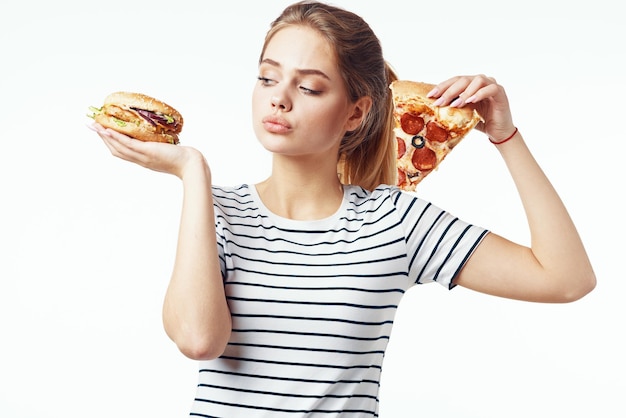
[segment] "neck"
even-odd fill
[[[343,188],[338,178],[336,166],[334,162],[310,165],[300,163],[290,164],[284,161],[278,161],[274,159],[272,173],[268,179],[256,185],[257,191],[265,206],[274,213],[282,217],[298,220],[309,220],[322,219],[335,213],[341,204],[343,197]]]

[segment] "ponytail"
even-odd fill
[[[396,184],[397,174],[396,162],[397,154],[397,148],[394,131],[395,124],[392,97],[388,88],[385,96],[373,104],[370,114],[364,123],[362,129],[367,131],[360,135],[350,133],[344,137],[344,142],[348,143],[350,137],[358,136],[362,138],[353,149],[346,147],[341,151],[338,166],[338,170],[340,181],[345,184],[356,184],[370,191],[382,184]],[[397,79],[397,75],[387,62],[385,65],[387,86]]]

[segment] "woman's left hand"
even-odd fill
[[[497,83],[495,79],[484,75],[476,75],[472,76],[457,76],[449,79],[439,84],[430,92],[429,96],[437,101],[433,103],[438,106],[464,107],[469,106],[476,109],[485,121],[477,124],[477,129],[485,133],[496,141],[508,137],[515,130],[507,96],[503,87]]]

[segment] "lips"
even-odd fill
[[[280,117],[276,116],[267,116],[262,119],[262,123],[265,130],[272,133],[285,133],[290,131],[291,127],[289,123],[284,119]]]

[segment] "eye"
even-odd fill
[[[322,93],[321,91],[312,89],[303,86],[299,86],[300,90],[305,94],[310,95],[318,95]]]
[[[273,80],[262,76],[258,76],[257,78],[261,83],[264,86],[270,86],[275,84],[276,82]]]

